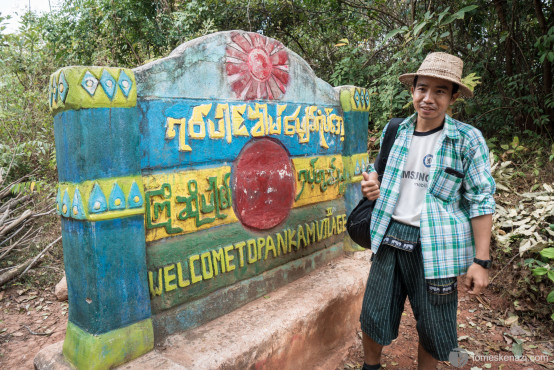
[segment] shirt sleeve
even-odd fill
[[[469,205],[470,218],[474,218],[486,214],[493,214],[495,210],[495,205],[494,194],[496,190],[496,185],[491,172],[489,156],[489,150],[481,133],[478,131],[467,154],[468,165],[464,181],[464,197]]]

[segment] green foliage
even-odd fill
[[[22,18],[20,29],[17,33],[0,36],[1,43],[5,46],[0,49],[0,95],[2,99],[0,103],[0,179],[0,183],[9,183],[35,170],[35,176],[50,179],[55,178],[55,164],[51,161],[54,150],[53,139],[52,119],[49,113],[46,96],[48,85],[48,78],[53,69],[51,57],[45,47],[42,24],[33,13],[27,13]],[[5,18],[0,17],[0,22],[4,22]]]
[[[540,252],[540,256],[545,260],[549,262],[547,263],[537,259],[527,259],[528,264],[531,268],[533,275],[538,277],[547,276],[551,283],[554,283],[554,266],[551,265],[554,264],[554,250],[554,247],[545,248]],[[549,303],[554,303],[554,289],[546,296],[546,301]],[[554,321],[554,312],[552,317]]]
[[[164,56],[181,43],[208,33],[217,31],[210,16],[211,12],[205,1],[189,1],[185,2],[169,1],[149,1],[123,0],[115,2],[110,0],[69,0],[56,12],[51,13],[42,19],[49,48],[55,57],[55,62],[61,66],[73,64],[90,65],[115,65],[127,67],[134,67],[152,59]]]
[[[538,37],[534,45],[538,49],[539,55],[539,60],[542,64],[546,59],[550,62],[554,62],[554,25],[548,31],[547,35],[545,35]]]

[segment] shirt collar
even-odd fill
[[[460,135],[457,129],[456,121],[447,114],[446,113],[445,118],[444,129],[445,135],[451,139],[458,139]],[[405,119],[400,125],[402,128],[406,128],[410,126],[415,126],[417,118],[417,112],[410,116]]]

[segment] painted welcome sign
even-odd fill
[[[167,57],[134,69],[106,67],[65,67],[51,75],[49,101],[54,117],[59,182],[56,207],[62,218],[63,247],[70,305],[64,355],[74,366],[107,367],[122,363],[151,350],[155,339],[203,324],[309,272],[352,247],[345,233],[346,215],[361,197],[356,185],[368,163],[366,146],[369,94],[365,89],[348,86],[334,88],[316,77],[306,62],[279,42],[256,33],[231,31],[212,34],[183,44]]]

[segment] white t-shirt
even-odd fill
[[[431,165],[433,161],[434,152],[437,141],[443,129],[443,125],[437,128],[426,132],[414,132],[404,169],[401,174],[402,177],[400,182],[399,195],[396,207],[391,218],[401,223],[419,227],[422,207],[429,182],[429,177]]]

